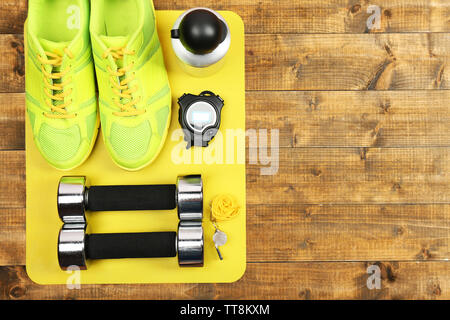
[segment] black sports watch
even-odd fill
[[[193,146],[207,147],[209,143],[214,137],[219,129],[221,118],[221,111],[225,101],[219,96],[210,91],[204,91],[199,94],[201,95],[185,94],[178,99],[179,109],[179,122],[184,132],[184,139],[187,143],[187,149]]]

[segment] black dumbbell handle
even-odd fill
[[[115,211],[138,210],[170,210],[176,208],[176,185],[142,185],[110,186],[93,186],[88,189],[86,193],[87,199],[86,208],[92,211]]]
[[[176,232],[152,232],[150,233],[116,233],[94,234],[86,235],[85,240],[85,253],[87,259],[109,259],[132,258],[151,258],[172,257],[176,257]]]

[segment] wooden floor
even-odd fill
[[[25,270],[25,193],[23,24],[26,14],[26,0],[2,0],[0,4],[0,246],[0,299],[7,299],[368,299],[450,299],[450,160],[450,0],[373,0],[381,9],[380,30],[369,30],[365,23],[370,15],[367,10],[372,1],[342,0],[230,0],[154,1],[157,9],[184,9],[196,6],[233,10],[242,16],[246,29],[247,128],[280,129],[279,172],[272,176],[261,176],[259,165],[247,165],[247,235],[247,271],[242,279],[232,284],[120,285],[86,285],[80,290],[69,290],[62,286],[40,286],[30,281]],[[382,279],[381,290],[368,290],[367,285],[367,269],[372,263],[380,267]]]

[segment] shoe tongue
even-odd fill
[[[61,55],[63,55],[63,49],[69,46],[70,45],[70,41],[66,41],[56,42],[49,40],[41,38],[39,38],[39,41],[42,47],[45,51],[51,52],[55,52]]]
[[[103,42],[108,48],[111,47],[122,47],[126,45],[128,41],[128,37],[124,36],[110,36],[100,35],[100,37]]]

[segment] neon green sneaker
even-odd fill
[[[94,145],[98,130],[99,122],[97,114],[97,106],[93,63],[88,32],[89,6],[89,0],[42,0],[40,1],[29,1],[28,17],[24,29],[25,46],[26,88],[26,108],[31,125],[36,146],[48,163],[57,169],[70,170],[82,164],[88,157]]]
[[[171,109],[171,92],[156,27],[154,9],[150,0],[98,0],[92,2],[90,28],[92,45],[94,56],[99,94],[99,108],[104,142],[114,162],[119,166],[128,170],[137,170],[149,164],[156,158],[163,146],[167,133],[170,121]]]

